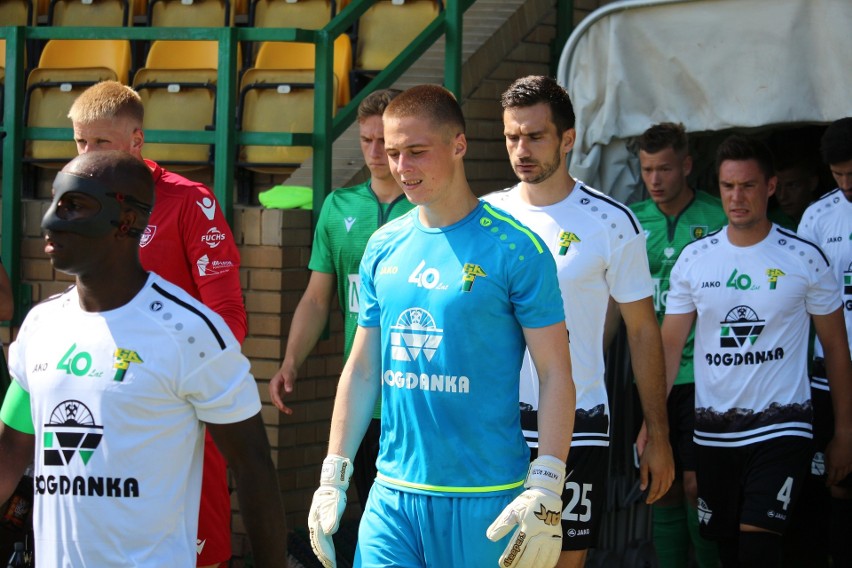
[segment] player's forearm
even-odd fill
[[[573,433],[576,404],[576,392],[573,380],[569,373],[566,375],[548,377],[541,381],[540,400],[538,412],[539,446],[539,455],[551,455],[562,460],[567,458]]]
[[[32,435],[22,433],[0,422],[0,503],[6,502],[15,489],[26,468],[34,460],[34,439]]]
[[[255,566],[272,568],[286,566],[287,558],[287,526],[276,473],[274,466],[268,452],[264,455],[256,455],[242,468],[237,468],[230,463],[235,478],[241,515],[251,543]]]
[[[694,314],[675,314],[673,315],[666,315],[663,321],[660,332],[664,356],[667,396],[671,391],[679,371],[683,352],[694,320]]]
[[[0,264],[0,320],[6,321],[12,319],[14,312],[14,300],[10,281],[4,267]]]
[[[284,364],[296,369],[302,365],[318,341],[327,323],[330,309],[328,302],[318,301],[304,295],[294,313],[288,336],[284,360]]]
[[[837,349],[825,350],[825,362],[835,419],[835,432],[843,431],[852,436],[852,366],[847,343]]]
[[[339,383],[333,411],[329,443],[329,454],[336,454],[353,460],[370,422],[375,405],[380,395],[382,363],[381,348],[381,329],[377,327],[359,327],[354,337],[352,351],[346,363]]]
[[[345,368],[339,384],[332,417],[328,453],[346,457],[354,461],[355,455],[369,425],[380,389],[379,373],[372,374],[372,379],[365,375],[359,375],[349,372]]]
[[[668,424],[666,410],[667,387],[666,368],[660,331],[655,319],[644,324],[628,329],[628,340],[634,374],[636,378],[636,384],[649,437],[653,438],[658,437],[668,439]]]
[[[823,346],[825,367],[830,390],[835,419],[835,432],[844,432],[852,435],[852,366],[844,317],[843,306],[832,313],[825,315],[816,315],[812,317],[817,336]]]

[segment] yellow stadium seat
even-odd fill
[[[203,130],[212,128],[214,124],[218,59],[218,44],[214,41],[169,41],[153,41],[146,60],[146,65],[135,74],[133,86],[139,93],[145,108],[144,128],[148,129],[193,130]],[[146,143],[144,147],[144,157],[170,165],[171,169],[178,171],[186,171],[203,167],[210,163],[210,146],[205,144]]]
[[[129,0],[51,0],[48,15],[48,25],[61,26],[127,26],[129,22],[130,12]]]
[[[228,0],[148,0],[148,22],[150,26],[163,27],[217,27],[234,25],[234,3]]]
[[[36,15],[31,0],[0,0],[0,26],[18,26],[35,25],[36,21]]]
[[[332,0],[252,0],[249,15],[249,25],[255,27],[288,27],[308,29],[322,29],[334,15],[334,4]]]
[[[257,55],[254,67],[264,69],[299,70],[315,70],[315,48],[313,43],[285,42],[266,42],[261,45]],[[335,39],[334,48],[334,63],[333,68],[337,81],[337,88],[335,100],[338,107],[345,106],[351,99],[349,77],[352,67],[352,52],[351,41],[348,35],[342,34]]]
[[[253,68],[246,71],[241,82],[238,126],[244,131],[265,132],[309,133],[313,131],[314,91],[314,72],[310,70],[286,70]],[[312,147],[282,146],[241,146],[237,164],[250,170],[265,173],[288,173],[300,165],[312,155]]]
[[[130,45],[128,40],[50,40],[45,45],[37,67],[30,72],[24,101],[26,125],[34,127],[71,127],[70,121],[67,117],[68,110],[78,95],[89,86],[104,80],[114,80],[127,83],[130,61]],[[27,142],[24,155],[26,160],[48,167],[57,167],[77,154],[73,141],[55,141],[33,140]]]
[[[355,54],[355,70],[359,72],[375,73],[383,69],[428,26],[440,12],[441,6],[437,0],[379,0],[359,18]]]

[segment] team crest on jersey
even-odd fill
[[[472,263],[465,263],[463,267],[463,277],[462,292],[470,292],[477,277],[486,277],[487,275],[480,265]]]
[[[133,350],[122,348],[116,348],[114,356],[115,356],[115,361],[113,367],[117,370],[114,376],[114,380],[119,382],[123,381],[125,375],[131,363],[143,363],[143,361],[139,355]]]
[[[421,354],[430,362],[443,339],[443,329],[438,328],[434,319],[429,312],[421,308],[410,308],[401,313],[396,324],[390,327],[391,347],[391,359],[399,361],[415,361]]]
[[[843,274],[844,295],[852,295],[852,263],[851,262]]]
[[[157,225],[147,225],[140,239],[140,247],[144,247],[148,245],[153,239],[156,233],[157,229]]]
[[[761,333],[765,326],[765,320],[761,320],[753,309],[744,305],[740,305],[735,307],[728,312],[724,320],[721,324],[720,347],[725,348],[739,348],[747,344],[753,345]]]
[[[561,256],[565,256],[567,253],[572,243],[578,243],[582,241],[577,235],[572,232],[568,232],[561,230],[558,237],[559,243],[559,247],[558,254]]]
[[[35,493],[39,495],[72,495],[76,498],[87,497],[106,498],[140,498],[140,485],[138,479],[130,476],[108,477],[93,475],[74,475],[73,472],[80,469],[76,462],[81,461],[84,467],[89,465],[104,436],[104,426],[97,424],[91,410],[81,401],[72,399],[63,401],[54,408],[42,433],[44,449],[43,458],[44,473],[39,473],[34,480]]]
[[[65,400],[55,407],[50,416],[49,421],[44,428],[44,466],[68,466],[77,454],[84,464],[88,464],[91,457],[99,445],[103,435],[103,426],[97,425],[91,411],[85,404],[78,400]]]
[[[706,503],[703,499],[699,497],[697,501],[697,506],[698,516],[700,524],[708,525],[712,517],[712,512]]]
[[[708,232],[709,227],[706,225],[690,225],[690,231],[693,241],[699,239],[705,236]]]
[[[769,281],[769,290],[775,290],[777,286],[778,280],[781,276],[785,276],[786,275],[781,269],[777,268],[770,268],[766,271]]]

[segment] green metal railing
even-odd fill
[[[25,126],[23,120],[25,82],[23,57],[27,40],[72,39],[125,39],[133,41],[171,40],[214,40],[218,42],[219,58],[214,131],[146,130],[146,142],[208,144],[213,146],[213,189],[228,220],[232,221],[235,159],[237,145],[313,146],[314,221],[318,215],[323,199],[331,190],[331,163],[333,142],[355,121],[358,103],[371,91],[390,86],[442,35],[446,35],[445,86],[457,96],[461,96],[462,15],[475,0],[450,0],[435,20],[385,69],[374,78],[339,112],[334,116],[333,62],[334,39],[351,27],[375,0],[354,0],[321,30],[255,28],[47,27],[0,27],[0,39],[6,39],[4,118],[0,131],[2,138],[2,246],[0,254],[11,279],[16,300],[15,321],[19,323],[28,308],[29,293],[21,281],[20,247],[21,235],[22,164],[24,141],[29,140],[72,140],[72,128],[38,128]],[[314,43],[316,47],[314,125],[312,133],[262,132],[237,131],[235,120],[237,100],[237,55],[239,42],[259,42],[264,41],[290,41]]]

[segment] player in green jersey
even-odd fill
[[[663,320],[669,286],[669,275],[682,249],[689,243],[727,224],[720,200],[704,192],[693,190],[686,181],[693,165],[688,150],[688,140],[683,124],[661,123],[646,130],[639,139],[639,154],[642,177],[651,198],[631,205],[645,232],[650,269],[654,284],[654,304],[659,322]],[[653,537],[661,568],[685,568],[688,564],[688,549],[691,540],[699,564],[702,568],[718,566],[718,555],[715,544],[698,536],[696,464],[693,437],[694,407],[693,336],[690,332],[674,385],[669,384],[668,412],[671,443],[678,475],[668,493],[653,506]],[[644,434],[640,433],[639,449]]]
[[[309,283],[294,313],[281,368],[271,380],[269,387],[272,401],[284,413],[293,414],[283,399],[293,391],[299,369],[318,341],[326,325],[336,288],[338,300],[344,319],[344,362],[348,358],[358,320],[359,267],[368,239],[378,227],[410,210],[413,206],[406,198],[390,172],[384,146],[382,114],[389,103],[400,92],[392,89],[374,91],[362,101],[358,109],[360,144],[365,163],[371,174],[370,180],[356,186],[336,189],[326,198],[317,224],[309,265],[311,272]],[[373,414],[373,421],[356,456],[355,483],[361,503],[365,502],[376,472],[375,464],[378,452],[380,401]]]

